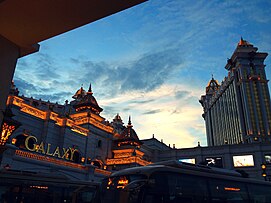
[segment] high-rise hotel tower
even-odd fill
[[[257,142],[271,142],[271,111],[270,96],[268,88],[268,81],[266,77],[264,61],[268,54],[256,51],[259,49],[241,38],[235,50],[225,67],[228,71],[228,77],[227,75],[220,85],[213,77],[209,82],[206,88],[206,94],[201,96],[200,103],[202,104],[204,112],[203,117],[205,120],[208,146],[212,146],[228,144],[248,143]]]

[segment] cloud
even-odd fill
[[[103,110],[102,114],[107,116],[107,120],[108,118],[112,118],[113,119],[116,115],[116,114],[120,112],[120,110],[117,106],[115,103],[115,105],[113,104],[109,105],[105,105],[101,106],[103,109]]]
[[[127,107],[123,108],[122,109],[123,112],[128,112],[128,113],[134,110],[134,109]]]
[[[60,69],[57,64],[58,60],[49,54],[40,52],[33,55],[32,58],[28,57],[25,58],[18,61],[17,68],[16,72],[26,77],[31,75],[32,77],[28,79],[43,80],[47,80],[58,79],[62,76],[58,73]]]
[[[123,73],[127,77],[125,77],[121,86],[121,91],[134,90],[139,90],[150,91],[158,87],[168,80],[168,76],[178,68],[178,65],[182,63],[181,57],[175,57],[173,53],[179,52],[176,50],[165,50],[160,52],[148,54],[145,55],[131,65],[131,67]]]
[[[37,79],[48,80],[54,79],[58,79],[61,77],[60,74],[57,73],[59,69],[60,68],[56,68],[57,64],[56,63],[55,65],[56,61],[51,55],[42,53],[39,53],[38,58],[35,65],[37,66],[33,72]]]
[[[145,115],[152,114],[156,114],[162,111],[158,109],[157,110],[153,110],[144,112],[141,114]]]
[[[176,99],[182,99],[191,94],[189,93],[191,92],[187,91],[179,90],[175,92],[175,95]]]
[[[16,86],[19,90],[20,91],[20,95],[23,95],[28,97],[32,97],[36,99],[49,100],[55,102],[64,103],[68,96],[72,95],[72,93],[68,91],[59,91],[55,92],[50,88],[43,88],[39,86],[34,86],[36,85],[31,84],[24,80],[19,78],[15,78],[14,82]]]
[[[138,104],[143,104],[150,103],[155,101],[155,99],[142,100],[138,99],[140,100],[131,101],[131,103]]]
[[[66,98],[71,95],[71,92],[67,92],[61,91],[62,92],[53,93],[49,93],[45,94],[47,93],[39,94],[32,94],[32,97],[36,99],[41,98],[43,100],[53,102],[57,102],[61,104],[64,104],[65,100],[65,98]]]
[[[192,86],[180,84],[176,85],[163,84],[159,87],[150,91],[146,92],[139,90],[135,90],[130,92],[126,92],[110,99],[100,99],[99,101],[101,106],[107,106],[114,103],[114,109],[120,109],[118,112],[125,122],[128,115],[132,115],[132,123],[140,139],[145,139],[150,138],[153,133],[158,140],[163,139],[166,144],[176,144],[177,147],[187,147],[196,146],[198,141],[201,141],[201,145],[206,145],[206,139],[204,135],[205,133],[204,122],[201,116],[202,110],[197,98],[193,95],[198,95],[201,90],[197,89]],[[115,113],[114,115],[103,112],[106,118],[110,120],[114,119]]]
[[[138,59],[124,63],[122,62],[109,63],[103,62],[97,62],[86,60],[71,59],[80,70],[81,71],[71,71],[69,77],[70,79],[75,78],[83,84],[87,84],[90,82],[94,84],[94,86],[100,87],[104,91],[97,90],[97,94],[101,97],[100,92],[103,92],[103,96],[107,96],[110,97],[117,94],[121,94],[128,91],[138,90],[147,92],[152,90],[158,87],[168,80],[169,76],[178,70],[182,61],[181,57],[175,57],[176,52],[180,52],[180,50],[174,49],[168,49],[166,50],[162,50],[159,52],[145,54],[139,57]]]
[[[26,81],[22,79],[16,78],[15,80],[14,78],[14,83],[21,93],[26,94],[33,92],[37,92],[38,91],[37,87],[32,84],[31,84]]]

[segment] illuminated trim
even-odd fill
[[[46,118],[46,112],[43,111],[38,109],[26,104],[22,103],[21,106],[20,112],[21,111],[31,115],[39,118],[45,120]]]
[[[142,158],[136,157],[128,157],[126,158],[107,159],[106,161],[106,164],[109,165],[120,165],[127,164],[136,163],[143,166],[151,164],[153,162],[149,162],[141,159]]]
[[[110,176],[111,174],[111,172],[106,170],[95,168],[94,173],[101,174],[106,176]]]
[[[94,118],[94,119],[99,121],[100,122],[104,121],[105,119],[102,117],[98,115],[88,112],[79,112],[75,114],[71,114],[70,117],[74,120],[80,120],[81,118],[90,117]]]
[[[88,115],[88,112],[83,112],[79,113],[78,113],[70,115],[70,117],[74,120],[74,124],[76,125],[80,125],[88,123],[94,125],[94,126],[99,128],[107,132],[112,133],[113,133],[114,130],[113,127],[105,125],[102,123],[101,122],[105,120],[105,119],[101,117],[94,114],[92,114]]]
[[[9,99],[8,100],[10,103],[7,104],[11,104],[21,107],[22,103],[23,105],[24,99],[20,98],[16,96],[8,96]]]
[[[119,158],[128,157],[132,156],[132,155],[135,151],[136,156],[142,158],[144,154],[144,152],[142,152],[136,149],[122,149],[118,150],[112,150],[112,151],[114,154],[114,158]]]
[[[75,132],[83,135],[86,136],[88,135],[89,130],[79,126],[73,125],[72,127],[71,125],[71,130]]]
[[[87,170],[87,168],[85,166],[78,164],[61,160],[50,157],[44,156],[37,154],[32,153],[19,150],[16,150],[15,153],[15,155],[22,157],[29,158],[27,159],[32,159],[49,163],[53,163],[54,164],[63,166],[67,167],[76,168],[82,170]]]
[[[227,191],[240,191],[242,189],[238,188],[228,187],[224,187],[224,190]]]
[[[8,99],[8,104],[12,104],[21,108],[20,111],[38,118],[45,120],[49,119],[54,121],[56,122],[55,124],[59,126],[67,126],[71,127],[74,132],[87,136],[89,131],[89,130],[79,126],[79,125],[88,123],[93,125],[96,127],[109,133],[113,133],[114,130],[113,127],[105,125],[101,122],[105,120],[105,119],[97,115],[93,114],[89,115],[91,116],[89,119],[87,112],[72,114],[74,115],[70,115],[71,119],[59,117],[58,113],[48,111],[44,111],[34,107],[28,104],[24,103],[24,99],[21,98],[16,96],[9,96]]]
[[[118,143],[118,147],[125,145],[131,145],[138,146],[139,148],[140,144],[138,142],[134,141],[119,141]]]
[[[32,188],[39,189],[48,190],[48,186],[44,186],[34,185],[29,187]]]

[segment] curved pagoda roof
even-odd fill
[[[132,126],[130,115],[127,127],[125,128],[117,138],[118,139],[114,141],[118,144],[116,145],[120,146],[124,145],[137,146],[142,145],[142,143],[139,139],[137,135],[137,134],[133,128],[133,124]]]
[[[82,111],[89,110],[97,114],[98,114],[104,110],[98,105],[98,104],[94,96],[91,88],[91,83],[87,92],[82,87],[77,91],[73,97],[75,100],[75,102],[73,106],[74,107],[76,111]]]

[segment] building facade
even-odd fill
[[[13,122],[19,122],[20,126],[11,134],[5,124],[2,126],[2,130],[0,143],[1,153],[1,169],[8,168],[12,170],[29,171],[52,173],[59,173],[72,179],[97,181],[103,177],[109,175],[112,171],[127,167],[145,165],[149,164],[146,157],[140,148],[142,144],[133,128],[130,117],[126,127],[118,114],[111,123],[100,115],[103,110],[98,104],[93,94],[91,84],[87,92],[82,87],[75,93],[71,102],[66,101],[64,105],[44,101],[26,97],[20,95],[18,90],[13,83],[11,89],[7,102],[7,109],[11,112],[8,117],[12,117]]]
[[[268,86],[268,81],[266,77],[264,61],[268,54],[256,51],[259,50],[248,42],[241,38],[241,39],[230,59],[228,59],[225,69],[228,70],[228,77],[227,75],[220,85],[213,77],[207,85],[205,95],[201,96],[200,102],[203,108],[203,117],[205,121],[208,146],[214,146],[228,144],[271,142],[271,109],[270,96]]]
[[[238,144],[206,147],[198,146],[187,148],[179,149],[170,147],[159,141],[155,137],[150,139],[142,140],[144,148],[148,148],[152,155],[150,159],[154,162],[157,162],[171,160],[176,160],[189,163],[196,164],[204,165],[214,167],[227,169],[240,171],[245,173],[249,175],[249,177],[264,180],[264,177],[262,177],[262,164],[266,164],[266,169],[267,179],[271,182],[271,145],[268,143],[260,143]]]

